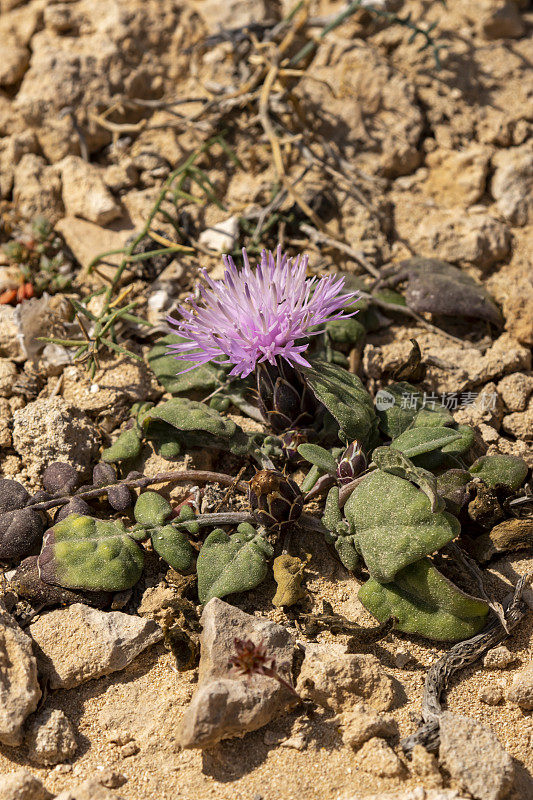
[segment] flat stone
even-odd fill
[[[372,655],[346,654],[342,645],[306,645],[306,655],[298,678],[297,689],[301,696],[318,704],[336,710],[347,710],[355,702],[366,700],[375,710],[382,711],[391,709],[397,696],[393,679],[385,673],[378,659]]]
[[[114,224],[112,229],[103,227],[74,216],[67,216],[57,222],[55,228],[60,233],[82,267],[86,268],[98,253],[110,250],[116,250],[124,247],[127,240],[134,231],[130,221],[125,218]],[[98,271],[105,275],[111,275],[122,258],[121,253],[106,257],[106,262],[110,263],[111,267],[102,264]]]
[[[450,206],[461,205],[468,206],[478,201],[483,196],[491,152],[490,148],[478,144],[474,144],[463,150],[447,150],[440,148],[427,155],[426,164],[429,169],[429,174],[424,188],[441,202]]]
[[[491,728],[471,718],[445,711],[440,718],[440,747],[439,754],[440,762],[450,774],[454,782],[478,800],[503,800],[512,786],[514,774],[513,762],[502,746]]]
[[[77,602],[67,609],[57,609],[42,616],[30,626],[29,632],[39,649],[39,668],[49,679],[51,688],[71,688],[85,682],[123,669],[145,649],[160,641],[163,637],[162,629],[153,621],[118,612],[104,612]]]
[[[524,669],[518,672],[514,677],[510,687],[507,692],[507,699],[516,704],[524,710],[528,711],[533,709],[533,665],[529,665]]]
[[[294,644],[291,634],[284,628],[266,619],[252,616],[214,597],[205,607],[202,616],[201,653],[199,669],[199,686],[178,727],[177,740],[183,748],[211,747],[223,739],[238,736],[260,728],[295,703],[294,696],[274,679],[263,675],[254,675],[249,678],[239,677],[229,666],[229,661],[234,652],[234,639],[252,639],[256,644],[262,642],[268,655],[275,658],[278,671],[286,680],[291,681],[291,672]]]
[[[30,760],[43,765],[54,765],[66,761],[74,755],[77,749],[76,737],[74,727],[64,712],[58,709],[44,709],[32,719],[25,736],[26,743]]]
[[[122,211],[104,182],[102,174],[98,167],[74,155],[69,155],[58,164],[61,171],[63,186],[63,201],[67,215],[80,217],[96,224],[104,226],[122,215]]]
[[[35,776],[25,769],[21,769],[15,772],[0,775],[0,800],[50,800],[53,796],[43,785],[41,781]]]
[[[11,746],[17,746],[22,742],[24,721],[36,708],[41,695],[37,672],[37,663],[32,650],[32,640],[20,629],[0,599],[0,743]]]

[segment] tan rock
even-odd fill
[[[517,372],[504,377],[497,385],[497,390],[507,409],[511,412],[519,412],[525,410],[529,396],[533,393],[533,375]]]
[[[346,654],[342,646],[333,644],[326,646],[309,644],[306,648],[306,654],[298,680],[297,689],[303,697],[324,706],[338,710],[347,710],[352,704],[360,699],[367,701],[370,706],[379,711],[388,710],[394,705],[396,694],[394,680],[385,673],[378,661],[373,655]]]
[[[26,48],[13,44],[9,44],[3,41],[0,45],[0,86],[12,86],[20,81],[29,65],[30,55]]]
[[[89,779],[74,787],[64,791],[57,795],[55,800],[124,800],[123,797],[118,795],[101,784],[100,779]]]
[[[28,748],[29,758],[36,763],[44,765],[53,765],[66,761],[75,754],[77,747],[75,732],[72,724],[64,712],[58,709],[44,709],[32,719],[25,736],[25,741]]]
[[[514,38],[519,38],[525,34],[525,27],[515,2],[511,0],[504,2],[500,0],[485,0],[480,9],[480,29],[487,40]]]
[[[25,769],[21,769],[14,772],[0,775],[0,800],[50,800],[53,796],[44,786],[38,778]]]
[[[359,703],[351,710],[343,714],[342,719],[342,737],[344,744],[358,750],[361,746],[365,742],[374,737],[383,738],[394,735],[397,731],[397,726],[392,715],[380,715],[371,707],[364,703]]]
[[[10,405],[8,399],[0,397],[0,448],[8,448],[12,446],[11,426],[12,414]]]
[[[533,710],[533,665],[529,665],[514,676],[512,683],[507,692],[507,699],[516,704],[526,711]]]
[[[508,149],[497,152],[492,161],[495,171],[491,183],[491,191],[500,212],[512,224],[522,226],[533,220],[533,148],[528,144],[521,147]]]
[[[504,417],[502,423],[503,430],[511,435],[523,440],[528,441],[533,440],[533,398],[529,400],[527,408],[522,412],[515,412]]]
[[[140,652],[161,640],[163,636],[162,630],[154,621],[114,611],[105,612],[77,603],[67,608],[54,610],[42,616],[30,626],[29,633],[38,646],[40,670],[49,678],[51,688],[71,688],[89,680],[124,669]],[[69,647],[65,648],[64,641],[69,641]],[[62,633],[61,638],[56,634],[59,629]]]
[[[416,745],[411,754],[411,768],[414,774],[421,778],[426,787],[439,787],[443,785],[443,780],[439,770],[437,759],[434,754],[430,753],[421,745]]]
[[[0,358],[0,397],[7,398],[11,397],[13,384],[15,381],[18,374],[16,366],[12,361],[5,358]]]
[[[517,656],[510,651],[506,646],[500,645],[488,651],[484,657],[483,664],[486,669],[495,670],[505,669],[508,666],[517,660]]]
[[[133,234],[133,228],[129,220],[125,219],[116,224],[116,229],[103,228],[90,222],[69,215],[60,220],[54,228],[61,234],[72,251],[76,259],[83,268],[87,267],[95,257],[100,253],[123,248],[127,239]],[[120,263],[121,254],[106,257],[106,261],[112,265]],[[109,267],[101,266],[99,270],[104,274],[113,274],[115,270],[113,266]]]
[[[474,144],[463,150],[453,151],[438,149],[426,156],[426,164],[429,169],[429,174],[424,187],[427,192],[437,199],[439,203],[448,206],[471,205],[481,199],[484,193],[491,151],[485,146]]]
[[[63,200],[67,214],[71,216],[77,216],[96,224],[104,226],[122,215],[121,209],[105,185],[100,168],[77,156],[71,155],[63,159],[58,166],[61,171],[63,186]]]
[[[37,673],[37,663],[33,655],[31,638],[23,632],[0,600],[0,652],[3,656],[0,660],[0,743],[11,746],[17,746],[22,742],[24,721],[36,708],[41,695]]]
[[[394,751],[383,739],[377,738],[373,738],[364,743],[358,753],[357,760],[358,767],[377,776],[386,778],[401,777],[405,772],[405,767]]]
[[[32,153],[27,153],[22,158],[16,168],[14,174],[13,200],[20,214],[27,219],[31,219],[38,215],[43,215],[54,222],[64,213],[60,195],[61,181],[59,176],[54,168],[47,165],[43,158]]]
[[[496,685],[488,685],[481,688],[478,693],[478,699],[487,705],[494,706],[498,705],[503,699],[503,692],[502,688]]]

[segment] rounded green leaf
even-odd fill
[[[154,550],[175,570],[182,573],[188,573],[192,571],[194,567],[196,552],[187,538],[184,532],[175,528],[171,525],[166,525],[158,528],[155,532],[152,533],[151,539]]]
[[[337,462],[331,453],[324,448],[313,444],[304,443],[298,446],[298,453],[306,460],[320,469],[325,473],[336,474],[337,466]]]
[[[114,463],[129,459],[135,458],[140,454],[142,443],[141,437],[135,427],[121,433],[116,441],[108,448],[102,452],[102,460],[107,463]]]
[[[339,344],[347,344],[354,345],[364,338],[366,332],[364,327],[355,318],[346,318],[328,322],[325,327],[328,335],[332,342]]]
[[[449,641],[457,641],[469,638],[479,632],[485,625],[488,612],[488,604],[464,593],[437,570],[428,559],[423,559],[398,572],[394,582],[383,585],[372,578],[360,588],[358,596],[365,607],[382,623],[392,616],[398,620],[396,628],[406,633],[414,633],[433,639]]]
[[[121,522],[98,520],[88,516],[72,514],[45,533],[42,550],[38,560],[39,573],[42,580],[67,588],[97,591],[120,591],[131,588],[139,579],[142,571],[144,559],[142,550],[128,534]]]
[[[146,491],[139,496],[134,507],[134,516],[137,522],[143,525],[160,525],[172,514],[172,508],[168,500],[156,492],[152,491]]]
[[[168,353],[167,346],[173,344],[184,343],[185,339],[176,334],[169,334],[161,339],[148,353],[147,360],[155,375],[166,390],[172,394],[180,394],[195,390],[209,392],[219,387],[225,375],[225,369],[219,365],[208,363],[179,375],[182,371],[194,366],[194,362],[177,361],[175,357]]]
[[[528,467],[525,461],[517,456],[496,454],[491,456],[484,456],[478,459],[469,469],[470,474],[480,478],[488,486],[492,488],[499,486],[505,487],[512,491],[516,491],[523,483],[527,475]]]
[[[398,476],[376,470],[365,478],[352,494],[345,505],[344,512],[371,576],[383,583],[392,581],[399,570],[427,555],[435,552],[457,536],[460,531],[459,522],[451,515],[442,511],[432,512],[430,498],[410,482]]]
[[[253,589],[267,577],[267,560],[273,556],[273,548],[266,540],[254,533],[244,531],[229,535],[221,529],[215,529],[205,540],[197,560],[199,602],[206,603],[215,596],[221,598],[229,594]]]

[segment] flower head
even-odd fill
[[[274,365],[278,356],[284,358],[291,364],[310,365],[302,355],[309,343],[298,341],[313,334],[310,329],[327,321],[353,315],[342,313],[346,302],[356,298],[357,293],[341,294],[345,279],[336,275],[310,279],[306,277],[308,256],[289,258],[278,245],[276,255],[263,249],[260,262],[255,269],[250,266],[246,250],[243,250],[244,267],[239,271],[230,256],[224,256],[225,271],[223,280],[213,281],[206,272],[201,271],[208,287],[200,287],[200,301],[189,299],[189,307],[179,306],[181,319],[167,318],[186,342],[169,346],[169,351],[179,359],[195,362],[191,369],[215,359],[226,358],[219,363],[234,365],[230,374],[245,377],[254,370],[257,363],[267,361]]]

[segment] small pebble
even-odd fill
[[[130,742],[123,746],[120,751],[123,758],[130,757],[135,755],[139,752],[140,748],[134,741],[130,741]]]
[[[480,701],[488,705],[494,706],[499,704],[503,698],[503,694],[502,689],[498,686],[493,686],[489,685],[481,688],[478,694],[478,697]]]
[[[483,663],[484,667],[491,670],[500,669],[504,669],[517,660],[517,656],[509,651],[508,647],[502,646],[498,646],[488,651],[484,658]]]
[[[405,668],[410,662],[414,661],[414,657],[412,655],[409,650],[398,649],[395,656],[394,661],[395,666],[399,669]]]

